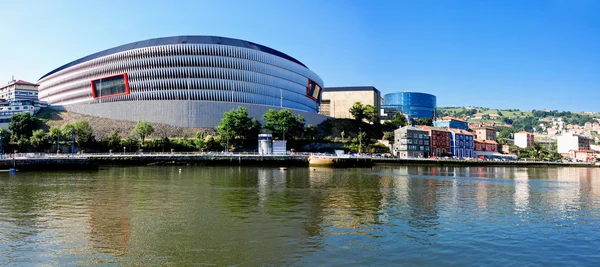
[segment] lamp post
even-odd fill
[[[3,159],[3,150],[2,146],[3,140],[3,134],[0,130],[0,159]]]
[[[126,151],[126,147],[123,147],[123,152],[124,150],[123,155],[125,155]]]
[[[75,141],[74,137],[75,138],[74,128],[71,129],[72,139],[72,146],[71,151],[72,149],[71,153],[72,151],[72,157],[74,157]]]
[[[359,137],[358,135],[359,143],[359,149],[358,154],[360,155],[362,148],[362,136],[361,138],[362,131],[362,127],[359,127]]]

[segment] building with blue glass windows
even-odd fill
[[[436,107],[436,96],[430,94],[415,92],[398,92],[384,95],[383,100],[381,116],[381,120],[390,120],[393,118],[394,114],[400,112],[406,115],[408,119],[417,118],[433,118]]]
[[[246,107],[250,116],[260,120],[267,109],[289,109],[295,114],[304,116],[306,123],[315,125],[325,120],[326,116],[318,114],[323,83],[320,77],[295,58],[271,48],[244,40],[212,36],[176,36],[145,40],[115,47],[86,56],[54,69],[39,79],[39,98],[56,108],[91,115],[115,119],[137,121],[141,120],[178,126],[200,128],[213,128],[218,124],[225,112],[238,107]]]

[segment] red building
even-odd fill
[[[494,153],[498,152],[498,144],[496,141],[490,140],[475,139],[474,142],[474,151],[476,155],[483,155],[487,153]]]
[[[446,129],[428,126],[417,126],[429,132],[430,140],[430,155],[435,156],[443,156],[447,154],[451,153],[451,132]]]

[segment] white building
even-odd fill
[[[7,129],[13,114],[24,113],[36,114],[42,107],[46,107],[47,103],[38,101],[38,85],[21,80],[13,80],[6,85],[0,87],[0,127]]]
[[[39,85],[31,83],[21,80],[14,80],[5,85],[0,87],[0,99],[3,99],[7,101],[12,101],[31,100],[38,101],[38,89]]]
[[[590,139],[583,136],[569,133],[566,133],[561,136],[557,136],[557,152],[561,154],[568,154],[572,150],[590,150]]]
[[[525,148],[534,146],[534,135],[531,133],[524,131],[520,131],[522,132],[515,133],[514,136],[514,144],[519,147],[521,148]]]

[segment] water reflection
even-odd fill
[[[502,260],[523,259],[521,253],[544,243],[549,251],[564,251],[563,255],[588,255],[594,251],[580,252],[587,246],[600,245],[598,241],[565,245],[560,239],[585,238],[597,235],[600,199],[599,169],[583,168],[445,167],[388,166],[365,169],[294,168],[283,171],[277,168],[199,167],[174,167],[111,168],[90,173],[21,173],[16,176],[0,178],[0,265],[88,265],[92,264],[153,265],[234,265],[290,264],[311,265],[382,264],[400,261],[469,265],[464,250],[473,258],[481,257],[482,264],[490,260],[485,250],[503,246],[506,256],[487,263],[494,265],[511,264]],[[508,237],[514,235],[526,237],[527,241],[513,242]],[[555,262],[560,262],[560,255],[546,255]],[[431,251],[427,257],[420,252],[424,249]]]

